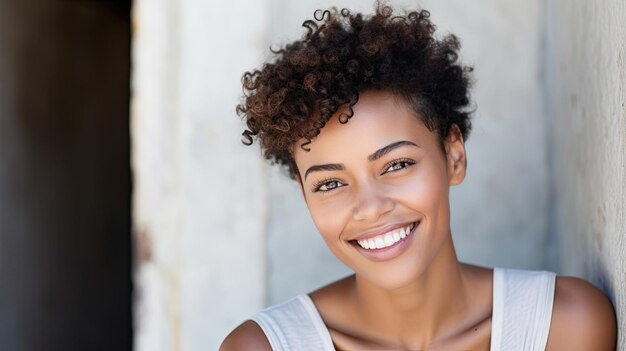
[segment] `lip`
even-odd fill
[[[416,221],[414,226],[410,233],[403,239],[390,246],[379,249],[366,249],[362,247],[354,240],[348,241],[364,256],[373,261],[380,262],[390,260],[402,254],[413,239],[415,233],[422,221]],[[375,233],[367,233],[366,235],[362,235],[358,240],[360,240],[378,235],[384,233],[390,229],[384,231]],[[389,228],[394,230],[394,226]]]

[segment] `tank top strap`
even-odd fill
[[[552,313],[556,275],[552,272],[494,268],[493,281],[493,303],[492,322],[491,351],[506,351],[510,350],[531,351],[545,351],[549,332]]]
[[[274,351],[287,351],[314,350],[335,351],[330,334],[316,308],[313,302],[307,294],[301,294],[285,302],[269,307],[253,316],[251,320],[255,321],[262,329]]]

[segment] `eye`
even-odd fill
[[[411,160],[407,159],[398,159],[390,162],[386,165],[383,174],[400,170],[408,167],[414,164],[415,162]]]
[[[315,183],[312,190],[314,192],[327,192],[341,187],[346,185],[335,179],[326,179]]]

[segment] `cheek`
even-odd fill
[[[441,215],[444,214],[441,210],[447,208],[448,204],[448,194],[449,188],[446,175],[440,167],[433,167],[436,165],[425,165],[409,181],[393,189],[395,198],[405,206],[419,212],[430,220],[443,219]]]
[[[314,201],[307,204],[314,223],[325,241],[330,245],[332,241],[337,239],[342,232],[349,219],[349,213],[347,204],[344,204],[340,201],[329,201],[325,202],[321,201]]]

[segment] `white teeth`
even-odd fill
[[[391,246],[408,236],[413,228],[414,224],[411,224],[406,227],[402,228],[368,239],[358,240],[357,243],[362,247],[366,249],[379,249]]]
[[[365,248],[367,249],[371,248],[369,246],[369,241],[367,240],[360,240],[358,241],[359,245],[360,245]]]
[[[374,249],[376,248],[376,244],[374,240],[372,239],[370,239],[368,240],[369,246],[370,249]]]
[[[381,248],[385,247],[385,245],[384,241],[381,237],[377,237],[375,240],[376,248]]]
[[[384,238],[385,246],[389,246],[394,244],[394,240],[392,234],[388,234],[390,233],[386,234]]]

